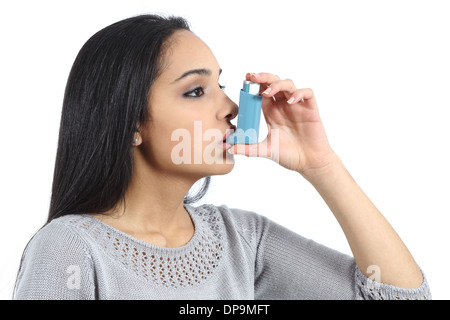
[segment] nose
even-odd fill
[[[231,100],[227,95],[223,95],[225,96],[225,100],[222,104],[223,106],[217,114],[218,120],[227,119],[225,120],[230,121],[235,118],[238,114],[238,105]]]

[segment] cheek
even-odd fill
[[[187,120],[187,115],[180,115],[177,117],[167,117],[161,118],[155,117],[146,130],[142,151],[148,165],[152,166],[160,170],[183,170],[183,164],[192,163],[193,159],[195,139],[194,137],[196,128],[195,120]]]
[[[180,133],[188,131],[181,125],[177,125],[173,123],[168,123],[164,124],[160,122],[158,124],[151,127],[147,136],[146,143],[146,150],[150,158],[154,160],[155,163],[161,166],[166,166],[172,163],[171,155],[174,148],[178,143]]]
[[[199,169],[198,165],[223,164],[227,153],[223,152],[222,145],[223,133],[219,130],[210,126],[205,121],[192,121],[175,124],[174,123],[163,125],[161,124],[153,126],[149,131],[145,145],[146,158],[159,168],[182,170],[187,171]]]
[[[183,105],[182,101],[174,100],[166,100],[162,101],[155,99],[151,105],[155,106],[151,114],[151,121],[146,132],[146,137],[142,150],[146,159],[147,164],[155,167],[159,170],[166,170],[180,172],[188,172],[202,170],[206,170],[205,166],[224,163],[227,153],[224,154],[222,146],[223,132],[217,128],[217,124],[215,121],[215,114],[211,113],[211,105],[196,105],[195,108],[191,105]]]

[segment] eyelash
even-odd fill
[[[204,88],[200,86],[192,90],[183,94],[184,97],[189,98],[199,98],[199,97],[203,96],[204,92]],[[222,91],[223,90],[227,87],[219,84],[219,87]],[[194,94],[199,91],[203,92],[202,93],[201,95],[193,95],[195,96],[191,95]]]

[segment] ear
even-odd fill
[[[136,131],[133,137],[133,141],[132,142],[133,146],[137,146],[141,144],[142,142],[142,138],[139,132],[140,131]]]

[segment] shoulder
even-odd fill
[[[24,250],[15,284],[15,299],[65,299],[88,298],[94,297],[94,281],[92,256],[85,241],[70,221],[76,221],[77,217],[65,216],[51,221],[36,232]]]
[[[196,213],[211,220],[221,219],[227,225],[250,227],[254,228],[259,227],[266,223],[270,222],[269,219],[253,211],[243,209],[235,208],[231,208],[224,204],[220,205],[206,204],[201,205],[195,208]]]
[[[88,248],[84,239],[76,229],[73,223],[79,221],[80,217],[76,215],[68,215],[53,220],[38,230],[29,242],[25,250],[26,256],[30,256],[45,255],[49,257],[59,257],[64,254],[77,255],[80,257],[88,255]]]
[[[237,234],[252,247],[256,247],[272,222],[266,217],[253,211],[237,208],[231,208],[224,204],[220,205],[205,204],[195,208],[196,213],[208,218],[207,220],[214,224],[211,228],[217,227],[217,230],[220,230],[222,226],[227,234]]]
[[[255,228],[270,221],[264,216],[253,211],[248,210],[239,208],[231,208],[224,204],[216,207],[223,217],[231,223],[234,223],[238,225],[249,227],[253,227]]]

